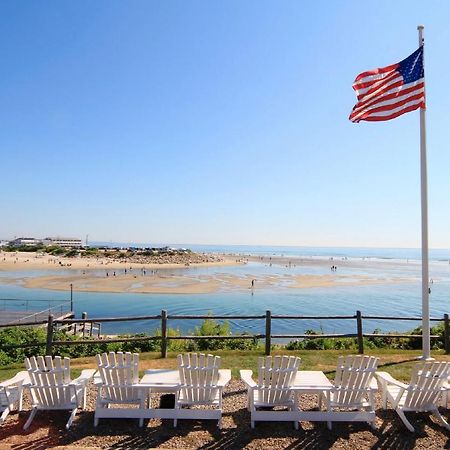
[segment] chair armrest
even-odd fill
[[[0,382],[0,386],[7,387],[13,385],[19,385],[25,383],[29,383],[30,381],[29,376],[27,371],[21,371],[16,374],[13,378]]]
[[[97,370],[93,369],[84,369],[86,370],[82,370],[81,375],[77,378],[73,380],[72,380],[70,384],[74,385],[79,384],[85,384],[93,377]]]
[[[240,376],[242,381],[246,384],[248,388],[252,388],[253,389],[257,387],[257,383],[252,379],[252,370],[240,370]]]
[[[226,369],[222,369],[219,373],[219,378],[217,384],[217,386],[222,387],[224,387],[230,382],[231,378],[231,370]]]
[[[394,385],[404,389],[408,389],[408,385],[404,383],[400,382],[391,376],[389,373],[385,372],[375,372],[375,377],[376,375],[377,379],[381,384],[383,386],[387,384]]]
[[[93,379],[93,381],[94,385],[98,386],[103,384],[103,382],[99,372],[98,371],[94,374]]]

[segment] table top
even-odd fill
[[[322,371],[315,371],[299,370],[296,375],[293,385],[291,387],[292,390],[297,391],[307,391],[311,392],[316,391],[331,391],[334,387],[333,383],[330,381]],[[370,385],[370,390],[377,390],[378,386],[375,378],[372,378]],[[245,374],[251,377],[252,373],[252,370],[241,370],[241,374],[247,373]]]
[[[333,388],[333,384],[326,376],[322,371],[304,371],[302,370],[297,372],[296,378],[293,384],[292,389],[296,389],[300,390],[304,389],[315,390],[327,390]]]
[[[177,388],[180,384],[179,371],[170,369],[149,369],[151,370],[146,370],[144,375],[140,381],[139,385],[145,385],[146,387],[161,388]],[[231,378],[231,371],[228,369],[219,369],[219,378]]]

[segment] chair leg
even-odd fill
[[[23,428],[25,430],[27,430],[34,418],[37,412],[37,407],[33,407],[29,417]]]
[[[442,394],[440,403],[442,407],[446,408],[447,407],[448,399],[448,390],[445,390]]]
[[[4,411],[2,413],[0,417],[0,424],[2,424],[4,422],[10,411],[10,408],[8,407],[6,407]]]
[[[19,397],[18,410],[19,412],[22,411],[23,406],[23,402],[22,387],[19,391]]]
[[[403,411],[397,408],[396,407],[396,411],[402,421],[409,431],[413,432],[415,431],[413,426],[412,425],[408,420],[405,415]]]
[[[66,426],[67,431],[70,427],[73,421],[77,411],[77,407],[75,407],[72,411],[70,415],[69,419],[66,425]]]
[[[97,427],[99,422],[99,418],[95,416],[94,417],[94,427]]]
[[[382,405],[383,409],[387,409],[387,390],[384,384],[382,387]]]
[[[177,427],[178,418],[177,420],[175,417],[174,422],[174,427]]]
[[[299,410],[298,403],[298,397],[296,393],[294,393],[294,404],[288,409],[291,411],[297,411]],[[295,431],[299,429],[299,424],[298,420],[295,420],[293,423]]]
[[[139,405],[141,410],[144,410],[146,406],[147,400],[148,395],[143,395],[140,400],[140,405]],[[144,418],[143,417],[139,419],[139,427],[143,427],[144,422]]]
[[[435,416],[439,423],[443,426],[448,430],[450,430],[450,426],[440,413],[437,408],[436,408],[432,410],[433,415]]]
[[[332,409],[331,407],[329,398],[326,398],[327,404],[327,412],[330,413],[331,413]],[[332,430],[332,423],[331,421],[327,421],[327,428],[330,430]]]
[[[218,421],[218,428],[221,429],[222,427],[222,419],[221,417]]]

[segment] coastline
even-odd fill
[[[285,268],[318,267],[329,271],[330,263],[337,264],[342,268],[374,267],[375,263],[368,261],[363,263],[345,259],[341,260],[328,260],[324,259],[258,256],[194,254],[198,257],[189,259],[203,262],[185,262],[185,258],[181,258],[179,263],[117,261],[107,258],[68,258],[24,252],[20,253],[0,253],[0,271],[4,274],[11,271],[11,276],[0,276],[0,284],[19,284],[26,288],[67,291],[72,283],[74,290],[82,292],[129,293],[156,294],[207,294],[219,292],[228,292],[276,289],[330,288],[338,286],[355,286],[411,282],[416,280],[410,277],[385,277],[366,275],[332,273],[316,274],[282,273],[260,273],[249,266],[245,274],[239,273],[220,272],[220,267],[233,266],[244,266],[249,262],[270,267]],[[214,273],[196,274],[191,268],[218,268]],[[23,271],[31,273],[24,276]],[[177,273],[184,269],[185,273]]]

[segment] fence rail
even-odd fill
[[[47,355],[51,355],[55,347],[66,345],[94,345],[100,343],[135,342],[155,340],[161,340],[161,357],[166,359],[169,340],[186,340],[193,339],[197,340],[212,339],[216,340],[253,339],[257,340],[264,339],[266,355],[270,355],[272,344],[272,339],[282,339],[357,338],[359,354],[364,354],[364,338],[406,338],[421,339],[423,335],[375,333],[363,333],[363,320],[422,321],[420,317],[366,316],[359,311],[352,315],[318,316],[284,315],[273,315],[269,309],[264,315],[243,316],[219,315],[169,315],[166,310],[162,310],[161,314],[149,316],[89,318],[85,312],[82,319],[56,319],[50,314],[47,320],[40,323],[46,323],[47,335],[46,342],[38,342],[30,344],[23,344],[3,346],[0,345],[0,349],[19,348],[28,348],[40,346],[45,347]],[[201,319],[238,320],[265,320],[265,334],[252,334],[217,336],[196,336],[192,335],[168,336],[168,320],[198,320]],[[318,334],[272,334],[272,324],[274,320],[356,320],[356,333]],[[99,331],[102,323],[134,321],[142,321],[144,320],[155,320],[160,321],[161,336],[155,336],[134,337],[128,338],[124,337],[103,339],[92,339],[92,329],[97,326]],[[86,324],[90,331],[90,339],[72,341],[68,340],[53,340],[56,327],[69,328],[73,326],[82,326],[84,339]],[[429,321],[444,322],[444,337],[433,335],[429,337],[433,340],[442,340],[446,354],[450,354],[450,323],[448,313],[441,318],[431,317]],[[36,325],[35,321],[30,323],[21,323],[13,326]]]
[[[49,314],[58,314],[62,316],[73,311],[73,302],[72,298],[66,301],[57,299],[28,299],[4,298],[0,299],[0,327],[4,327],[22,324],[28,325],[46,323]]]

